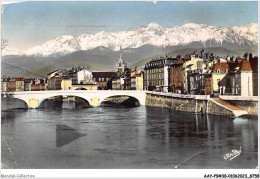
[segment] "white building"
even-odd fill
[[[83,83],[83,81],[85,81],[92,80],[93,76],[92,77],[92,72],[88,70],[85,68],[83,68],[83,69],[77,72],[77,84]]]
[[[243,59],[239,70],[240,72],[241,78],[240,76],[241,81],[240,86],[241,84],[241,96],[253,96],[253,73],[250,63],[248,59]]]
[[[120,89],[123,90],[124,90],[124,83],[125,79],[124,76],[121,76],[120,79]]]
[[[169,90],[170,83],[168,82],[170,82],[169,71],[170,70],[168,65],[166,66],[163,67],[164,74],[163,72],[164,76],[164,81],[163,92],[168,92]]]

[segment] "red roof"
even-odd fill
[[[186,57],[182,58],[183,60],[187,61],[191,60],[191,57]]]
[[[229,66],[228,63],[224,62],[220,62],[222,63],[218,63],[214,64],[211,70],[212,70],[212,73],[216,72],[214,73],[216,73],[219,68],[220,72],[226,72],[226,68],[227,69],[229,70]]]
[[[222,62],[214,64],[211,70],[212,70],[213,74],[215,71],[216,73],[219,68],[220,72],[226,72],[226,70],[231,71],[236,71],[236,68],[239,67],[238,70],[241,71],[251,71],[258,70],[258,57],[255,57],[249,60],[244,58],[242,61],[234,62]]]
[[[211,69],[213,73],[216,72],[217,72],[218,68],[222,73],[227,71],[226,70],[230,71],[228,72],[233,71],[235,71],[238,66],[239,68],[241,63],[240,61],[236,62],[234,62],[228,61],[230,62],[225,61],[223,62],[217,63],[213,65],[212,69]]]
[[[250,63],[249,60],[244,58],[241,63],[239,69],[239,71],[252,71],[252,68]]]

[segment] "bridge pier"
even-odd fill
[[[100,106],[100,98],[96,97],[92,97],[90,100],[90,104],[92,107],[96,107]]]
[[[34,109],[39,108],[39,99],[35,98],[29,98],[28,101],[27,105],[28,103],[28,108],[30,108]]]

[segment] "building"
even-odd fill
[[[7,77],[3,75],[1,78],[1,90],[4,91],[8,91],[8,81],[10,81],[10,76],[8,79]]]
[[[48,90],[67,90],[71,89],[72,83],[71,78],[68,76],[55,76],[51,78],[48,81]]]
[[[130,70],[126,70],[128,71],[125,71],[124,76],[124,90],[131,90],[131,74]]]
[[[229,66],[227,62],[219,62],[215,64],[214,65],[212,69],[212,85],[213,93],[217,93],[222,95],[225,94],[226,86],[227,86],[227,82],[229,82],[227,75],[229,71]]]
[[[91,71],[86,69],[86,68],[83,67],[83,68],[76,72],[77,76],[76,75],[76,80],[72,78],[72,80],[75,80],[76,82],[76,84],[83,84],[83,80],[84,81],[88,80],[86,81],[92,80],[93,76]],[[75,84],[74,82],[73,84]]]
[[[143,76],[141,72],[142,71],[135,71],[137,70],[131,72],[130,83],[131,88],[129,89],[134,90],[143,90]]]
[[[16,81],[13,80],[8,82],[8,88],[7,86],[8,91],[13,92],[11,91],[16,91]]]
[[[61,81],[61,90],[71,90],[72,88],[72,79],[69,77],[63,77]]]
[[[183,60],[178,60],[174,62],[170,67],[170,81],[171,79],[170,84],[171,84],[170,88],[170,91],[176,93],[183,93],[184,87],[183,85],[184,81],[184,77],[183,62],[184,64]]]
[[[122,54],[122,50],[120,46],[120,52],[118,60],[118,62],[115,67],[116,77],[112,79],[112,90],[123,90],[125,85],[125,80],[124,75],[127,70],[128,70],[127,68],[127,64],[125,60],[123,59]]]
[[[16,90],[14,91],[24,91],[24,77],[17,77],[16,80]]]
[[[252,54],[249,54],[249,62],[250,62],[253,73],[253,96],[258,96],[258,57],[252,57]]]
[[[82,84],[82,81],[87,80],[91,80],[93,78],[92,73],[93,72],[89,70],[89,68],[82,67],[78,66],[80,67],[72,67],[71,69],[67,70],[63,70],[62,72],[63,74],[61,75],[65,76],[69,76],[72,80],[72,84],[74,85],[75,84]]]
[[[62,70],[58,69],[56,70],[51,72],[47,74],[47,88],[48,90],[52,90],[56,89],[55,84],[55,78],[53,77],[57,76],[57,74]]]
[[[222,95],[228,95],[251,96],[257,96],[258,94],[258,58],[256,57],[253,58],[251,53],[248,58],[248,54],[245,54],[243,59],[241,60],[237,58],[234,62],[232,59],[228,61],[219,61],[213,65],[212,70],[212,84],[213,92]]]
[[[216,59],[215,55],[213,54],[206,53],[202,50],[199,55],[196,51],[191,55],[186,55],[186,57],[182,58],[178,55],[178,59],[171,64],[170,67],[170,91],[176,93],[182,93],[186,94],[187,93],[196,95],[198,94],[202,94],[200,95],[206,94],[205,90],[207,85],[207,94],[211,93],[212,89],[211,91],[212,86],[210,82],[212,82],[210,75],[210,71]]]
[[[120,78],[120,90],[124,90],[125,87],[125,83],[124,85],[125,81],[124,75],[123,74]]]
[[[197,69],[193,70],[189,70],[187,76],[188,78],[189,76],[189,80],[187,80],[189,84],[188,89],[189,89],[189,93],[194,95],[197,94],[202,94],[202,89],[206,89],[204,88],[203,88],[205,84],[204,85],[204,81],[203,77],[204,77],[202,74],[202,70],[200,69]]]
[[[192,57],[187,57],[183,59],[183,93],[190,93],[197,94],[199,93],[200,83],[201,78],[200,74],[204,73],[205,71],[206,64],[204,62],[202,57],[197,54],[197,52],[190,56]],[[191,86],[191,81],[190,81],[193,77],[194,84],[195,85]],[[196,88],[191,90],[192,86]]]
[[[3,92],[8,91],[8,82],[6,81],[2,81],[1,84],[1,89]]]
[[[120,46],[120,52],[118,62],[116,65],[115,69],[116,68],[115,72],[116,71],[118,79],[123,73],[124,73],[127,67],[127,65],[126,61],[123,59],[122,50]]]
[[[235,76],[234,82],[233,82],[236,88],[233,90],[236,92],[235,94],[243,96],[257,96],[258,94],[258,59],[259,58],[255,57],[253,59],[252,54],[249,54],[249,59],[247,54],[245,54],[244,58],[238,66],[237,69]]]
[[[43,79],[36,79],[32,80],[32,82],[30,88],[31,91],[42,91],[46,90],[46,86],[45,79],[41,78]]]
[[[107,84],[112,78],[113,77],[117,76],[116,75],[116,73],[114,72],[92,72],[93,80],[94,81],[96,81],[98,86],[98,90],[103,90],[108,89]]]
[[[216,93],[222,95],[226,94],[229,95],[235,95],[233,94],[239,95],[240,93],[241,88],[239,84],[240,75],[237,72],[238,69],[241,62],[237,61],[233,62],[234,61],[224,61],[220,62],[220,61],[213,65],[211,72],[212,74],[212,87],[213,93]]]
[[[27,79],[25,79],[24,82],[24,90],[27,91],[31,91],[31,86],[33,82],[33,79],[29,78]]]
[[[19,77],[15,78],[10,78],[6,81],[3,82],[2,80],[2,88],[3,86],[4,90],[11,91],[24,91],[24,77]]]
[[[173,62],[177,60],[176,58],[169,58],[167,57],[163,58],[161,57],[160,59],[156,59],[149,62],[145,64],[145,66],[144,71],[145,69],[144,76],[145,74],[144,80],[145,78],[144,86],[145,90],[154,91],[156,90],[157,91],[169,92],[170,86],[170,66]]]
[[[112,80],[112,90],[121,90],[120,80],[121,82],[120,78],[119,78]]]
[[[209,95],[213,94],[212,81],[212,74],[210,73],[206,73],[204,74],[205,84],[205,88],[204,86],[205,91],[205,95]]]

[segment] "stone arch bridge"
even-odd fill
[[[37,108],[40,106],[41,102],[45,100],[46,99],[57,96],[74,96],[82,98],[88,101],[91,106],[96,107],[100,105],[106,98],[116,96],[127,96],[132,97],[138,100],[140,104],[141,105],[145,105],[145,91],[127,90],[52,90],[48,91],[26,91],[6,92],[2,92],[2,96],[4,97],[17,98],[22,100],[25,101],[29,108]]]

